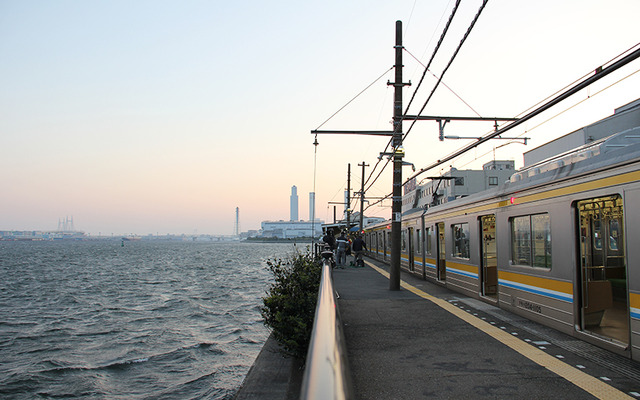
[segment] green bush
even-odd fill
[[[321,263],[309,254],[297,254],[292,258],[284,261],[280,259],[267,261],[268,267],[274,276],[275,281],[267,292],[267,296],[263,298],[264,306],[260,309],[265,325],[271,328],[275,339],[281,344],[285,353],[291,356],[301,359],[305,359],[312,331],[322,268]]]

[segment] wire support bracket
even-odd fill
[[[314,134],[356,134],[363,135],[384,136],[393,136],[395,132],[393,131],[358,131],[336,130],[313,130],[309,133]]]

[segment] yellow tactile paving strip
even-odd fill
[[[492,325],[466,312],[444,300],[435,297],[401,280],[402,287],[423,298],[432,302],[452,314],[480,330],[524,356],[577,386],[599,399],[632,399],[632,397],[594,377],[587,374],[572,366],[565,363],[535,347]],[[389,278],[388,272],[368,262],[369,266],[384,276]]]

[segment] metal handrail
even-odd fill
[[[312,334],[307,356],[306,368],[304,373],[300,398],[305,400],[328,399],[350,399],[354,397],[351,383],[350,374],[347,362],[345,342],[338,314],[334,288],[333,290],[331,259],[333,252],[323,252],[323,266]]]

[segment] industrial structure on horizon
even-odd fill
[[[261,226],[261,230],[258,235],[264,237],[275,237],[281,239],[285,239],[301,237],[319,237],[322,233],[322,227],[323,221],[315,219],[315,192],[309,192],[309,218],[307,221],[303,220],[299,220],[297,187],[295,185],[291,187],[290,204],[290,217],[289,221],[282,220],[276,221],[262,221]]]

